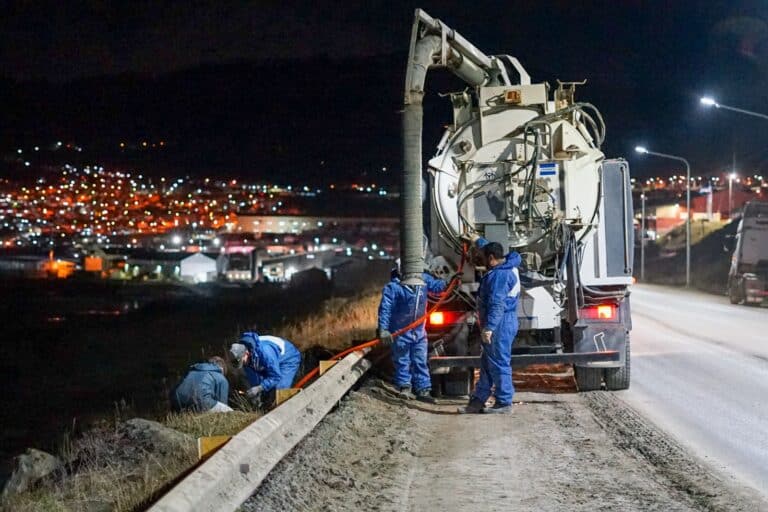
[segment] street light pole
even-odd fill
[[[721,104],[711,97],[701,97],[699,102],[703,105],[732,111],[743,114],[768,120],[768,115],[744,109]],[[732,219],[732,182],[737,176],[735,170],[735,152],[734,155],[733,168],[729,176],[729,211],[728,209],[729,219]]]
[[[691,243],[691,219],[690,196],[690,164],[685,158],[673,155],[651,151],[644,147],[639,146],[635,148],[636,152],[679,161],[684,163],[686,167],[686,275],[685,284],[686,288],[690,288],[690,269],[691,265],[690,261]]]
[[[645,254],[646,232],[646,217],[645,212],[646,200],[646,196],[645,192],[641,188],[641,257],[640,278],[641,282],[645,282]]]
[[[768,115],[748,110],[730,106],[721,104],[717,102],[711,97],[703,97],[699,99],[701,103],[706,106],[711,106],[716,108],[721,109],[732,111],[743,114],[768,120]]]

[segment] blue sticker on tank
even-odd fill
[[[539,164],[538,168],[538,172],[539,176],[553,176],[557,175],[558,169],[558,164],[553,162],[549,163],[543,163]]]

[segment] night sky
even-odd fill
[[[5,99],[0,146],[4,150],[60,139],[84,146],[86,155],[120,166],[140,167],[147,172],[201,173],[322,180],[377,173],[379,168],[399,169],[399,106],[413,9],[419,5],[451,26],[488,54],[507,53],[517,56],[537,81],[590,79],[577,96],[600,107],[608,125],[607,154],[630,158],[634,174],[673,173],[667,162],[635,157],[634,145],[689,157],[696,173],[722,172],[736,154],[738,171],[768,173],[767,122],[728,112],[702,109],[697,97],[712,93],[721,103],[768,113],[768,7],[763,1],[591,2],[555,1],[468,2],[464,1],[410,2],[368,0],[364,2],[195,2],[194,8],[180,2],[15,2],[0,17],[0,92]],[[431,153],[441,125],[449,120],[450,108],[436,94],[462,88],[458,82],[437,74],[427,101],[426,153]],[[134,143],[144,139],[169,141],[163,153],[116,151],[120,142]],[[2,173],[20,172],[6,161]]]

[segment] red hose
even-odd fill
[[[421,325],[429,316],[433,312],[447,300],[460,280],[460,276],[455,276],[451,281],[446,289],[440,296],[440,298],[434,306],[422,316],[413,322],[391,334],[393,338]],[[365,349],[377,345],[380,341],[379,337],[366,342],[349,348],[333,356],[330,360],[338,360],[353,352]],[[302,388],[319,373],[319,367],[315,367],[296,383],[295,388]],[[457,272],[461,272],[464,266],[467,249],[466,245],[463,246],[460,264]]]

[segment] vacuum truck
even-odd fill
[[[468,394],[474,368],[479,368],[480,339],[475,317],[475,297],[483,268],[472,257],[467,240],[479,236],[520,254],[524,263],[518,271],[522,288],[518,306],[519,331],[513,347],[512,367],[555,363],[573,365],[579,390],[626,390],[630,384],[630,337],[631,323],[629,290],[632,280],[633,250],[633,213],[629,167],[624,159],[608,159],[600,149],[607,133],[602,116],[593,104],[576,100],[576,88],[584,82],[558,82],[553,91],[547,83],[534,83],[519,60],[509,55],[488,56],[441,21],[418,9],[412,29],[403,108],[403,171],[401,193],[401,270],[405,284],[420,285],[423,270],[446,278],[465,261],[462,279],[450,300],[430,315],[426,326],[433,349],[429,362],[436,383],[444,394]],[[437,68],[448,69],[465,83],[465,89],[445,95],[454,113],[425,169],[422,165],[423,104],[427,71]]]

